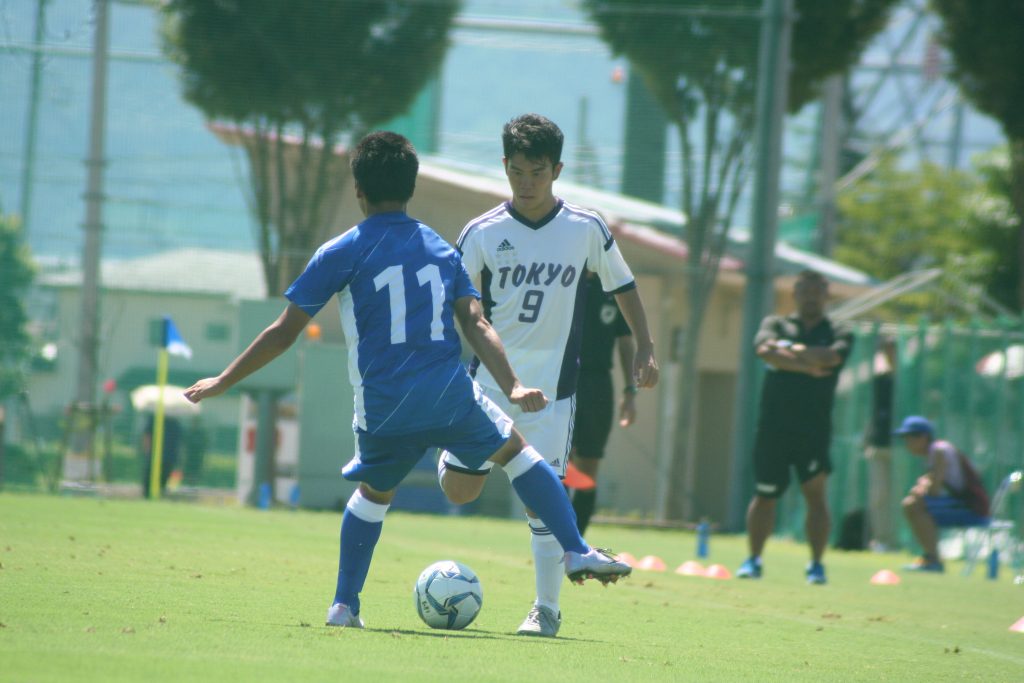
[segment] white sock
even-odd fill
[[[563,557],[564,551],[559,543],[539,518],[528,518],[529,525],[531,530],[531,546],[534,558],[536,587],[537,595],[536,604],[549,608],[557,614],[559,610],[559,597],[564,575]]]
[[[442,489],[444,488],[444,478],[446,471],[446,467],[445,458],[446,452],[442,450],[439,453],[437,464],[437,469],[438,481]]]

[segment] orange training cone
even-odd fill
[[[637,566],[638,569],[650,571],[666,571],[666,563],[659,557],[651,555],[648,555],[641,559]]]
[[[1024,633],[1024,617],[1023,617],[1009,627],[1009,630],[1012,631]]]
[[[564,480],[564,484],[570,488],[584,491],[596,488],[596,483],[594,479],[582,472],[571,463],[570,461],[567,466],[566,473]]]
[[[875,573],[870,579],[870,583],[876,585],[897,585],[901,583],[901,580],[899,576],[886,568]]]
[[[720,564],[713,564],[706,569],[705,576],[709,578],[724,580],[732,578],[732,575],[728,568]]]
[[[627,552],[614,553],[620,562],[621,561],[632,567],[636,568],[638,565],[638,561],[633,555]]]
[[[691,560],[683,563],[675,570],[675,573],[686,576],[705,576],[705,567],[698,561]]]

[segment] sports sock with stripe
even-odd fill
[[[359,594],[363,587],[369,568],[375,546],[381,534],[384,518],[389,506],[375,503],[362,496],[361,492],[357,489],[350,498],[343,516],[341,525],[339,567],[334,603],[342,603],[349,606],[354,614],[358,614],[360,609]]]

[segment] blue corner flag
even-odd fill
[[[164,316],[164,335],[163,346],[170,354],[181,356],[191,360],[192,354],[192,350],[183,339],[173,322],[169,316]]]

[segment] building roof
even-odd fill
[[[124,290],[154,292],[168,292],[224,296],[232,298],[262,299],[267,295],[259,253],[196,248],[184,248],[161,252],[133,259],[103,261],[101,268],[101,285],[104,290]],[[56,272],[44,272],[38,279],[40,285],[53,287],[80,287],[82,280],[81,270],[77,268]]]

